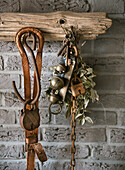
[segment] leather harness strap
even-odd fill
[[[43,162],[47,160],[47,158],[45,154],[45,152],[41,144],[39,143],[34,143],[36,144],[31,144],[30,147],[31,145],[34,150],[38,158],[41,162]]]
[[[36,58],[36,62],[38,70],[39,76],[39,77],[41,76],[42,58],[42,53],[44,41],[43,35],[41,31],[35,28],[29,27],[24,27],[18,31],[16,35],[15,40],[21,56],[22,62],[23,71],[24,79],[24,89],[25,99],[23,99],[18,93],[16,89],[15,91],[18,95],[18,96],[23,103],[26,101],[31,99],[31,84],[29,66],[29,62],[27,57],[26,52],[21,41],[24,35],[29,34],[34,34],[37,36],[38,40],[38,48]],[[35,168],[35,151],[40,161],[42,161],[42,162],[47,160],[47,157],[45,157],[45,153],[41,145],[42,144],[37,143],[38,141],[38,128],[32,131],[25,131],[25,151],[27,151],[27,170],[34,170]],[[36,73],[34,69],[34,74],[33,93],[33,99],[36,97],[37,93],[37,88]],[[30,110],[31,109],[31,105],[27,105],[26,108]],[[38,101],[37,99],[36,106],[38,109]],[[13,86],[15,86],[15,83],[13,83]]]

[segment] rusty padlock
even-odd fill
[[[22,128],[28,131],[30,131],[34,130],[39,127],[40,123],[40,119],[39,110],[36,106],[36,105],[35,103],[35,108],[33,108],[30,110],[26,109],[26,104],[27,106],[28,102],[27,100],[24,105],[24,109],[20,111],[22,111],[22,113],[20,117],[20,124]]]
[[[74,77],[73,79],[72,77],[71,84],[71,88],[72,94],[75,98],[76,97],[82,94],[85,94],[85,88],[80,78],[78,77],[76,77],[76,82]]]

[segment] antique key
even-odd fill
[[[34,130],[39,127],[40,123],[40,119],[39,110],[36,106],[36,105],[35,103],[35,107],[30,110],[25,108],[27,107],[26,106],[30,100],[29,99],[26,103],[25,101],[24,108],[22,111],[21,109],[22,113],[20,117],[20,124],[23,129],[30,131]]]
[[[78,77],[76,77],[76,82],[74,77],[71,81],[71,88],[72,94],[75,98],[76,97],[82,94],[85,94],[85,88],[80,78]],[[75,85],[74,83],[75,81]]]

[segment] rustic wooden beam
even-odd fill
[[[106,18],[106,13],[101,12],[93,13],[79,13],[68,11],[57,11],[59,12],[47,13],[4,13],[0,14],[0,40],[5,41],[14,41],[14,39],[15,35],[18,30],[19,29],[23,27],[34,27],[38,28],[43,32],[45,39],[45,41],[52,41],[50,40],[57,41],[61,41],[63,40],[65,35],[63,30],[60,25],[60,21],[62,23],[61,25],[65,28],[70,28],[70,26],[73,26],[78,35],[80,39],[86,40],[91,39],[89,40],[94,39],[100,34],[104,34],[109,27],[110,29],[110,27],[112,23],[111,19]]]

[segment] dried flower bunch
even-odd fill
[[[86,113],[90,111],[86,109],[90,101],[94,102],[99,100],[99,96],[94,88],[96,84],[93,79],[96,75],[94,71],[93,72],[93,68],[89,67],[86,63],[82,61],[82,57],[80,56],[79,68],[77,74],[77,76],[81,78],[82,82],[84,85],[86,92],[86,93],[77,97],[76,102],[76,106],[77,110],[76,112],[76,116],[75,118],[79,120],[79,123],[83,125],[85,122],[86,121],[90,123],[93,123],[92,119],[90,117],[86,116]],[[69,86],[66,97],[65,101],[65,105],[67,109],[68,107],[66,114],[66,118],[70,116],[70,111],[72,106],[71,97],[71,91],[70,86]]]
[[[80,60],[78,69],[77,76],[81,78],[83,85],[84,83],[85,91],[86,91],[85,94],[81,95],[78,96],[76,100],[76,119],[80,121],[78,122],[82,125],[87,121],[89,123],[93,123],[92,119],[90,117],[86,116],[89,111],[88,109],[87,111],[87,107],[90,101],[94,102],[99,100],[99,97],[96,90],[94,88],[96,84],[93,79],[96,75],[92,68],[89,66],[84,62],[83,61],[81,56],[80,55]],[[69,116],[70,118],[71,112],[72,103],[71,100],[71,91],[70,84],[67,91],[67,93],[64,104],[67,110],[65,115],[67,119]],[[46,92],[47,96],[49,96],[51,90],[50,86]],[[58,74],[54,68],[56,67],[51,67],[51,70],[55,71],[53,73],[54,75]]]

